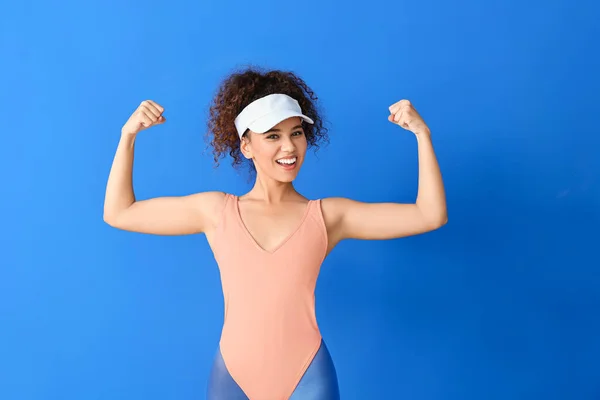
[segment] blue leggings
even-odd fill
[[[289,400],[339,400],[340,398],[336,371],[332,359],[323,340],[320,347],[313,360],[298,384]],[[248,398],[231,376],[226,368],[220,351],[218,351],[213,364],[208,383],[207,400],[249,400]]]

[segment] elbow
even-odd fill
[[[447,218],[441,218],[439,219],[430,221],[429,226],[428,226],[430,231],[436,230],[439,229],[444,226],[447,222]]]
[[[446,225],[448,221],[448,217],[446,214],[440,221],[439,228],[440,228],[445,225]]]
[[[444,226],[448,221],[448,216],[447,212],[445,208],[441,210],[421,210],[421,214],[429,230],[435,230],[440,228]]]
[[[116,206],[108,204],[105,204],[103,211],[103,221],[107,224],[113,227],[118,228],[123,224],[123,219],[128,213],[128,207]]]
[[[437,221],[437,228],[441,228],[443,226],[447,224],[448,220],[448,215],[446,210],[444,210],[438,217],[436,223]]]
[[[438,222],[438,228],[440,228],[447,224],[448,220],[448,216],[447,213],[444,213],[441,217]]]
[[[113,219],[111,216],[105,213],[103,216],[103,221],[110,226],[114,226]]]
[[[428,226],[429,230],[435,230],[439,229],[445,225],[446,225],[448,221],[448,217],[446,213],[444,213],[441,215],[431,216],[431,217],[427,219],[428,223]]]
[[[103,214],[103,221],[107,224],[112,227],[116,227],[117,225],[116,220],[116,216],[114,212],[108,212],[106,209]]]

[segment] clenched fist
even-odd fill
[[[163,116],[164,108],[152,100],[144,100],[129,118],[122,128],[122,135],[135,135],[139,132],[150,127],[164,123],[167,119]]]
[[[388,120],[416,134],[424,134],[429,133],[429,129],[422,118],[413,106],[408,100],[402,100],[389,107],[390,115],[388,116]]]

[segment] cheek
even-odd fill
[[[277,152],[276,148],[272,148],[272,146],[264,145],[260,146],[256,146],[253,150],[254,157],[257,161],[261,163],[270,162],[275,157]]]
[[[307,141],[305,137],[302,138],[302,139],[298,141],[297,147],[298,149],[301,153],[305,153],[307,149],[308,145]]]

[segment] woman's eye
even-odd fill
[[[267,136],[266,135],[266,139],[277,139],[280,137],[276,134],[271,134]],[[297,131],[293,133],[292,132],[292,136],[299,136],[304,134],[304,132],[302,131]]]

